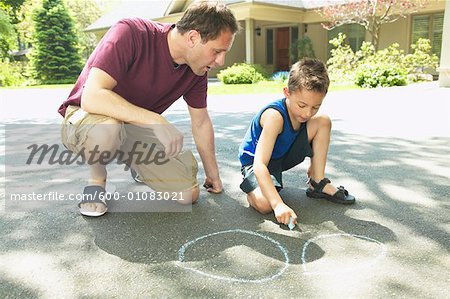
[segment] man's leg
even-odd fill
[[[331,128],[331,121],[329,117],[324,115],[319,116],[312,117],[307,123],[308,142],[312,144],[313,155],[311,159],[311,164],[308,171],[308,176],[315,181],[320,182],[325,176],[325,170],[330,140]],[[323,192],[331,195],[336,194],[337,188],[330,184],[328,184],[323,188]]]
[[[124,162],[137,172],[141,180],[153,190],[158,192],[179,193],[182,200],[176,200],[181,204],[191,204],[197,202],[200,192],[197,180],[198,164],[194,156],[190,150],[182,152],[177,156],[169,159],[161,156],[164,151],[162,146],[159,141],[154,135],[151,127],[147,128],[138,127],[126,124],[125,129],[127,137],[120,148],[122,152],[127,153],[124,158]]]
[[[110,157],[114,156],[116,152],[120,147],[121,142],[120,138],[120,134],[122,127],[122,123],[114,119],[110,118],[109,119],[97,124],[91,128],[87,134],[86,140],[81,147],[84,149],[84,152],[89,163],[89,171],[90,173],[88,181],[88,186],[99,186],[103,188],[105,187],[107,176],[106,165],[106,161],[102,161],[102,154],[109,153]],[[82,211],[103,213],[106,209],[105,205],[101,203],[85,203],[80,205],[80,210]],[[96,160],[98,162],[91,163]]]

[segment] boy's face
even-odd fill
[[[295,118],[299,123],[304,123],[311,119],[318,111],[320,107],[325,96],[325,94],[320,92],[305,90],[307,89],[301,90],[299,89],[292,93],[291,94],[286,86],[283,90],[286,99],[286,103],[291,116]]]
[[[192,32],[193,30],[190,33],[190,50],[187,54],[187,63],[195,74],[199,76],[203,76],[208,71],[212,68],[219,66],[223,66],[225,62],[225,54],[231,49],[235,35],[227,30],[222,32],[216,39],[203,43],[200,34],[196,31]]]

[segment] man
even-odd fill
[[[136,143],[145,143],[138,137],[132,136],[136,132],[125,128],[124,123],[143,128],[148,132],[145,142],[151,140],[160,142],[167,158],[159,168],[152,164],[147,165],[134,162],[130,165],[152,190],[180,192],[187,203],[196,202],[200,193],[197,181],[197,163],[191,151],[181,152],[183,144],[183,135],[160,114],[182,95],[187,104],[191,119],[193,136],[205,170],[206,177],[204,185],[209,192],[218,193],[222,192],[222,183],[220,178],[216,159],[213,127],[206,108],[207,86],[207,73],[210,68],[224,65],[225,55],[230,49],[239,26],[231,11],[222,4],[207,2],[199,2],[190,6],[177,24],[164,24],[136,18],[121,20],[108,31],[90,57],[67,100],[59,107],[59,112],[64,118],[62,129],[62,141],[67,148],[77,153],[95,152],[97,158],[101,158],[102,153],[113,153],[123,149],[130,150]],[[79,205],[81,214],[88,216],[101,216],[107,211],[107,205],[98,195],[104,194],[107,175],[105,163],[90,163],[90,176],[84,193],[92,195],[91,200],[83,200]]]

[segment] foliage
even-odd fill
[[[279,72],[275,72],[272,76],[271,79],[275,81],[281,82],[285,82],[289,77],[289,72],[287,71],[277,71]]]
[[[369,42],[363,42],[361,49],[354,53],[348,44],[344,44],[345,34],[339,34],[338,37],[329,42],[335,46],[331,51],[331,56],[327,63],[329,75],[332,81],[339,82],[353,81],[359,86],[368,87],[404,85],[407,77],[415,81],[426,79],[428,77],[423,75],[424,70],[432,70],[436,68],[438,64],[438,60],[437,56],[431,53],[431,48],[430,41],[426,39],[420,39],[410,47],[415,51],[411,54],[405,55],[403,50],[401,50],[399,44],[395,43],[384,49],[376,51],[373,45]]]
[[[254,65],[243,63],[235,63],[234,65],[225,69],[220,71],[217,76],[220,81],[225,84],[250,84],[259,82],[264,80],[264,76],[259,72],[257,70]]]
[[[291,47],[291,57],[293,61],[297,61],[305,57],[314,58],[315,58],[315,53],[313,47],[312,40],[307,36],[304,37],[299,39],[298,38],[297,42],[292,44]]]
[[[33,40],[34,25],[33,18],[33,12],[39,9],[42,5],[42,0],[25,0],[24,4],[21,7],[19,12],[20,16],[20,22],[15,26],[18,35],[17,44],[18,42],[17,49],[25,49],[31,47]]]
[[[432,54],[432,48],[430,42],[430,40],[421,38],[415,43],[410,46],[414,52],[405,56],[404,61],[406,69],[409,73],[414,73],[423,74],[426,69],[437,69],[439,58],[434,54]]]
[[[11,35],[13,31],[13,27],[7,13],[2,9],[0,9],[0,61],[5,61],[5,59],[9,58],[9,52],[11,48]]]
[[[4,36],[9,34],[12,30],[12,26],[8,16],[7,13],[2,10],[0,10],[0,36]]]
[[[380,28],[382,24],[394,22],[400,18],[404,18],[408,15],[416,12],[427,5],[430,0],[360,0],[358,1],[351,1],[337,5],[332,2],[316,10],[327,22],[322,24],[325,29],[330,30],[344,24],[361,24],[372,35],[372,43],[377,51],[378,45]]]
[[[33,48],[31,59],[33,70],[33,77],[41,83],[47,84],[60,83],[71,83],[75,81],[81,70],[81,60],[77,46],[78,39],[75,33],[73,22],[66,9],[62,0],[43,0],[43,4],[41,8],[37,10],[33,17],[35,29]]]
[[[24,63],[22,62],[10,62],[7,60],[3,62],[0,62],[0,86],[18,86],[22,85],[25,81],[25,77],[23,75],[24,67]]]
[[[331,81],[353,81],[354,77],[354,71],[357,67],[358,60],[358,56],[356,55],[348,44],[343,44],[346,37],[345,34],[339,33],[337,37],[329,41],[335,48],[330,51],[331,56],[327,62],[328,66],[328,71]]]
[[[102,12],[100,8],[97,3],[93,0],[70,0],[70,13],[75,23],[76,32],[79,39],[80,52],[83,60],[86,61],[89,57],[92,52],[95,48],[97,44],[97,40],[95,34],[88,32],[84,32],[84,30],[101,16]]]
[[[398,66],[384,63],[382,64],[365,64],[360,67],[356,73],[355,80],[355,85],[365,88],[386,87],[393,86],[399,86],[406,85],[407,81],[407,74],[406,70]]]

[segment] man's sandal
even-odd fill
[[[130,168],[130,172],[133,179],[138,183],[143,184],[144,182],[141,178],[140,176],[134,169]]]
[[[106,192],[106,191],[103,187],[99,186],[91,185],[93,186],[87,186],[84,188],[83,197],[81,202],[79,202],[78,206],[80,209],[80,213],[85,216],[96,217],[98,217],[104,215],[107,211],[107,205],[105,200],[104,200]],[[85,211],[81,209],[81,204],[85,204],[86,203],[100,203],[104,205],[105,207],[105,211],[101,212],[93,211]]]
[[[316,182],[310,178],[308,182],[314,189],[308,188],[306,191],[306,195],[311,198],[323,198],[327,200],[335,203],[344,204],[353,204],[355,201],[355,197],[349,194],[347,190],[342,186],[338,187],[337,191],[334,195],[330,195],[323,192],[323,188],[329,183],[332,182],[327,178],[322,179],[319,183]]]

